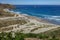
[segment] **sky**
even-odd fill
[[[0,0],[0,3],[8,4],[19,5],[60,5],[60,0]]]

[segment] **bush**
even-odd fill
[[[49,36],[44,34],[40,34],[37,36],[41,39],[48,38]]]

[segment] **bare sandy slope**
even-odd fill
[[[49,22],[45,20],[45,21],[41,19],[35,18],[37,17],[32,17],[31,15],[31,17],[26,15],[22,15],[18,14],[20,15],[16,17],[10,17],[0,18],[0,20],[8,20],[6,19],[11,20],[22,20],[23,19],[27,21],[27,23],[22,25],[17,24],[6,26],[8,27],[4,27],[0,28],[0,32],[11,32],[12,31],[16,32],[19,31],[17,32],[28,33],[37,33],[46,32],[46,31],[54,29],[60,27],[59,25],[57,25],[50,23]],[[29,21],[29,22],[28,23],[28,21]]]

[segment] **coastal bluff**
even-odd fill
[[[18,12],[10,11],[11,10],[16,8],[13,5],[10,5],[10,4],[0,4],[0,40],[5,40],[6,39],[6,40],[44,40],[45,38],[47,40],[51,39],[50,39],[55,37],[57,38],[58,37],[60,39],[59,37],[60,37],[59,35],[60,35],[60,25],[58,25],[51,23],[49,21],[41,18],[39,18],[34,16],[26,15],[27,14],[17,13]],[[52,40],[54,40],[54,39],[52,39]],[[54,34],[56,34],[54,35]],[[54,33],[54,34],[53,34]],[[51,35],[52,35],[52,36]],[[57,36],[57,37],[56,37]]]
[[[44,32],[55,28],[59,27],[59,25],[57,25],[51,23],[46,20],[35,17],[34,16],[26,15],[18,13],[18,15],[16,12],[12,12],[9,10],[16,8],[12,5],[8,4],[0,4],[0,32],[4,32],[2,31],[7,32],[15,31],[14,32],[20,31],[23,33],[37,33]],[[56,27],[54,26],[58,26]],[[24,31],[22,31],[22,30],[23,30]],[[39,31],[40,32],[38,32],[38,31]]]

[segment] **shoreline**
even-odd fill
[[[41,20],[46,22],[49,23],[59,25],[60,25],[60,23],[59,23],[56,21],[43,18],[30,15],[19,12],[16,12],[12,11],[13,13],[24,17],[24,16],[27,17],[34,19],[37,19],[35,20],[39,21]],[[10,12],[11,12],[11,11],[10,10]]]
[[[39,17],[33,16],[26,14],[19,14],[29,18],[34,19],[35,19],[40,22],[44,21],[46,23],[55,24],[56,25],[60,25],[60,23],[57,22],[57,21],[46,19]]]
[[[27,15],[25,14],[18,13],[16,14],[16,12],[13,13],[13,12],[9,12],[15,15],[13,17],[5,17],[5,18],[1,18],[1,21],[5,21],[5,23],[7,22],[7,24],[4,24],[4,25],[7,25],[8,24],[8,26],[5,27],[5,26],[4,27],[2,26],[2,28],[0,29],[2,32],[10,32],[13,31],[13,32],[16,32],[19,31],[20,32],[21,31],[22,33],[32,33],[32,31],[35,33],[37,32],[38,33],[38,31],[41,31],[40,33],[42,32],[45,32],[44,30],[49,31],[48,29],[52,30],[53,29],[60,27],[60,25],[56,25],[56,24],[51,23],[47,20],[42,18],[39,18],[35,16]],[[10,24],[10,22],[14,24]],[[13,20],[15,23],[13,23]],[[21,26],[20,24],[22,24]],[[18,21],[21,20],[21,21]],[[2,23],[3,24],[4,22]],[[11,21],[9,22],[9,21]],[[19,24],[19,23],[21,23]],[[11,25],[13,25],[11,26]],[[25,22],[24,21],[25,21]],[[10,29],[11,28],[11,29]],[[47,29],[46,29],[47,28]],[[39,30],[38,30],[39,29]]]
[[[15,15],[13,16],[15,17],[19,16],[20,17],[24,17],[24,16],[32,19],[36,19],[37,21],[41,21],[41,20],[45,22],[45,23],[49,23],[53,24],[60,25],[60,23],[59,23],[56,21],[43,18],[30,15],[29,15],[25,13],[24,15],[24,13],[11,11],[7,9],[4,9],[4,11],[9,12]]]

